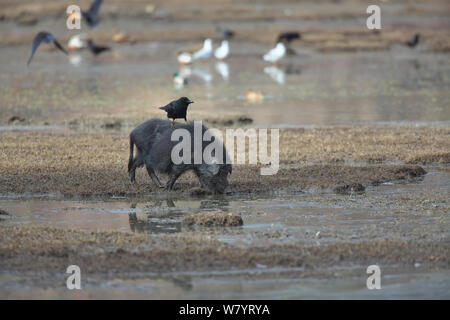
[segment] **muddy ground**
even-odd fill
[[[260,166],[236,165],[230,178],[233,193],[271,193],[283,191],[299,192],[308,188],[318,188],[334,190],[363,191],[365,187],[385,182],[422,176],[426,171],[415,164],[426,164],[445,165],[449,163],[450,133],[449,128],[407,127],[385,127],[295,129],[282,129],[280,136],[280,169],[276,175],[264,176],[259,175]],[[58,193],[66,196],[79,195],[114,195],[118,196],[131,195],[140,195],[163,192],[151,183],[144,168],[138,169],[137,186],[130,184],[127,172],[129,141],[127,133],[114,132],[89,133],[82,131],[63,131],[49,132],[3,132],[0,137],[0,172],[2,179],[0,190],[1,194],[42,193]],[[174,192],[184,193],[199,185],[193,175],[186,174],[179,179],[174,188]]]
[[[189,233],[179,236],[148,237],[143,235],[115,232],[83,232],[44,227],[24,227],[4,227],[1,233],[0,255],[2,256],[2,268],[19,272],[31,271],[40,272],[59,272],[73,260],[87,273],[101,273],[104,269],[114,273],[127,272],[160,272],[165,270],[182,271],[228,270],[232,268],[251,268],[259,264],[271,267],[304,267],[317,270],[351,264],[367,264],[371,261],[377,261],[385,265],[393,264],[411,267],[415,263],[422,263],[429,267],[449,267],[448,257],[450,246],[447,242],[428,242],[412,243],[389,240],[372,242],[327,244],[322,246],[288,245],[273,245],[261,247],[256,246],[244,248],[228,245],[205,236]]]

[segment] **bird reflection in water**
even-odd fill
[[[284,85],[285,81],[285,71],[280,68],[276,66],[270,66],[264,68],[264,72],[270,76],[274,81],[281,85]]]
[[[76,66],[80,66],[80,65],[82,61],[82,56],[79,54],[70,54],[69,57],[69,61],[71,65]]]
[[[266,67],[264,68],[264,72],[270,76],[274,81],[281,85],[284,85],[286,81],[286,75],[299,75],[301,74],[301,70],[298,66],[291,64],[287,64],[289,65],[281,66],[274,66],[276,65]]]
[[[229,67],[227,63],[223,61],[218,61],[220,62],[216,62],[215,67],[216,71],[221,75],[224,80],[224,81],[228,81],[229,77]]]
[[[196,65],[192,67],[192,75],[193,75],[202,79],[206,85],[209,85],[213,79],[213,76],[210,70],[210,69],[209,65]]]

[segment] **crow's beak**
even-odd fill
[[[189,104],[195,103],[193,102],[195,101],[189,100]]]

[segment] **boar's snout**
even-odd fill
[[[219,175],[218,173],[219,178],[218,176],[217,179],[214,185],[214,191],[217,193],[224,194],[225,192],[229,187],[229,182],[227,176],[227,174],[223,175]]]

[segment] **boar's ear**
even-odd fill
[[[208,165],[208,170],[211,175],[216,175],[218,174],[220,169],[220,165],[218,163],[216,159],[214,159],[211,164]]]

